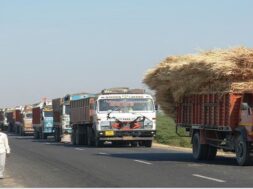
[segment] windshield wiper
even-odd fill
[[[107,110],[109,111],[107,115],[107,120],[111,118],[110,115],[112,113],[116,111],[119,111],[119,107],[116,107],[111,110]]]

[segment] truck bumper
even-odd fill
[[[113,141],[117,140],[126,141],[138,141],[149,140],[153,140],[154,137],[156,133],[157,132],[153,130],[147,131],[140,131],[140,130],[138,131],[102,131],[98,132],[97,135],[99,139],[99,140],[108,141]],[[110,136],[107,135],[109,134]]]
[[[138,137],[126,136],[124,137],[99,137],[99,140],[104,141],[140,141],[149,140],[153,140],[153,137]]]

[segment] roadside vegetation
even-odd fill
[[[190,138],[191,137],[181,137],[176,134],[176,130],[175,123],[173,119],[161,113],[158,113],[157,116],[157,133],[155,139],[155,140],[157,143],[166,144],[173,146],[186,147],[191,147]],[[184,132],[180,130],[180,134],[184,134]]]

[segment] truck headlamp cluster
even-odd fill
[[[148,129],[152,129],[153,125],[153,121],[152,121],[145,119],[144,123],[144,127]]]

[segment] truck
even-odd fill
[[[237,164],[243,166],[252,164],[253,156],[253,92],[243,91],[245,92],[233,92],[213,93],[193,94],[184,96],[182,100],[176,105],[176,129],[178,134],[182,137],[182,132],[178,132],[182,129],[191,137],[193,158],[197,160],[212,160],[216,157],[217,149],[221,149],[235,153]]]
[[[21,124],[19,128],[19,131],[18,132],[20,136],[31,135],[35,134],[34,133],[34,131],[32,121],[32,107],[33,109],[32,105],[25,105],[22,109],[21,113],[22,117],[21,120],[22,118]]]
[[[37,139],[47,139],[48,136],[53,136],[53,118],[52,101],[48,100],[44,100],[34,105],[33,104],[32,113],[32,121],[34,132],[34,138]]]
[[[14,125],[13,130],[14,133],[19,134],[20,129],[22,122],[22,116],[21,112],[23,107],[21,106],[17,106],[13,112]]]
[[[144,90],[139,89],[119,88],[112,88],[110,89],[105,89],[99,94],[84,94],[72,98],[70,102],[70,119],[72,130],[72,135],[71,140],[72,144],[80,145],[81,144],[93,146],[102,146],[106,142],[110,142],[114,144],[130,144],[133,146],[142,146],[151,147],[153,138],[156,133],[156,113],[153,99],[151,95],[145,94]]]
[[[10,108],[6,109],[6,114],[8,127],[7,131],[8,129],[8,132],[14,132],[14,128],[15,124],[14,114],[15,108]]]
[[[1,109],[0,112],[0,126],[2,131],[7,131],[8,127],[7,117],[6,114],[6,109]]]
[[[63,142],[63,140],[67,140],[64,138],[69,138],[66,136],[70,136],[72,131],[72,129],[70,126],[70,101],[71,95],[66,95],[65,97],[53,99],[52,102],[53,112],[54,128],[53,126],[54,134],[54,138],[56,142]]]

